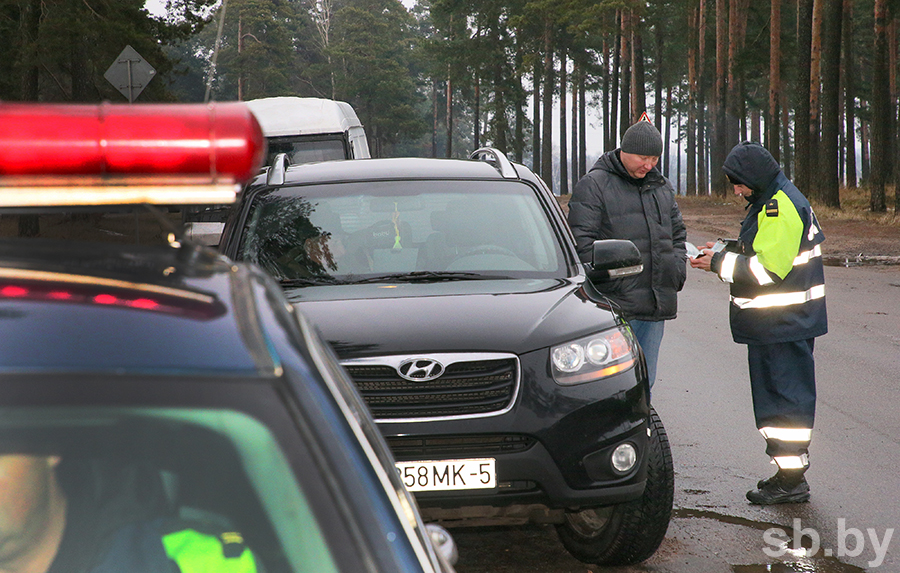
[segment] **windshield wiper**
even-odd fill
[[[349,284],[348,281],[341,280],[330,276],[325,276],[321,277],[297,278],[279,280],[279,284],[284,287],[314,286],[317,285],[332,285]]]
[[[381,275],[350,281],[355,284],[386,282],[435,282],[469,280],[482,280],[507,279],[511,277],[496,275],[487,275],[479,273],[467,272],[454,272],[446,271],[442,272],[430,271],[415,271],[406,273],[397,273]]]

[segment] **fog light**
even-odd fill
[[[634,467],[637,460],[637,455],[635,447],[629,443],[625,443],[617,446],[611,457],[611,463],[613,467],[617,472],[624,473],[628,472]]]

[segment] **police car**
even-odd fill
[[[246,572],[452,572],[455,548],[446,530],[424,524],[416,504],[394,470],[394,460],[354,386],[314,327],[287,302],[278,285],[255,265],[237,262],[181,239],[174,227],[163,245],[139,245],[14,238],[0,238],[0,467],[3,477],[0,498],[0,564],[40,553],[31,547],[54,547],[34,570],[74,571],[100,571],[111,562],[147,567],[158,560],[173,562],[183,570]],[[56,105],[0,103],[0,206],[3,219],[59,210],[75,214],[90,210],[130,210],[146,204],[165,222],[169,205],[205,205],[232,202],[240,186],[257,171],[266,148],[258,124],[243,104],[190,105]],[[16,489],[8,489],[17,476],[24,476]]]

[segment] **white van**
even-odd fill
[[[270,97],[246,101],[247,105],[260,123],[262,130],[268,141],[268,164],[278,153],[287,153],[292,164],[334,160],[369,158],[370,154],[364,129],[352,107],[348,103],[326,99],[305,97]]]
[[[276,155],[286,153],[291,164],[350,159],[370,158],[370,154],[364,129],[356,113],[348,103],[320,98],[283,96],[254,99],[245,102],[258,121],[267,140],[268,146],[266,165],[271,165]],[[227,207],[201,209],[183,209],[184,232],[186,236],[199,243],[214,246],[218,243],[227,213]]]

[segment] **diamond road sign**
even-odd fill
[[[140,56],[129,44],[120,54],[103,76],[127,98],[130,104],[136,99],[156,73],[155,69]]]

